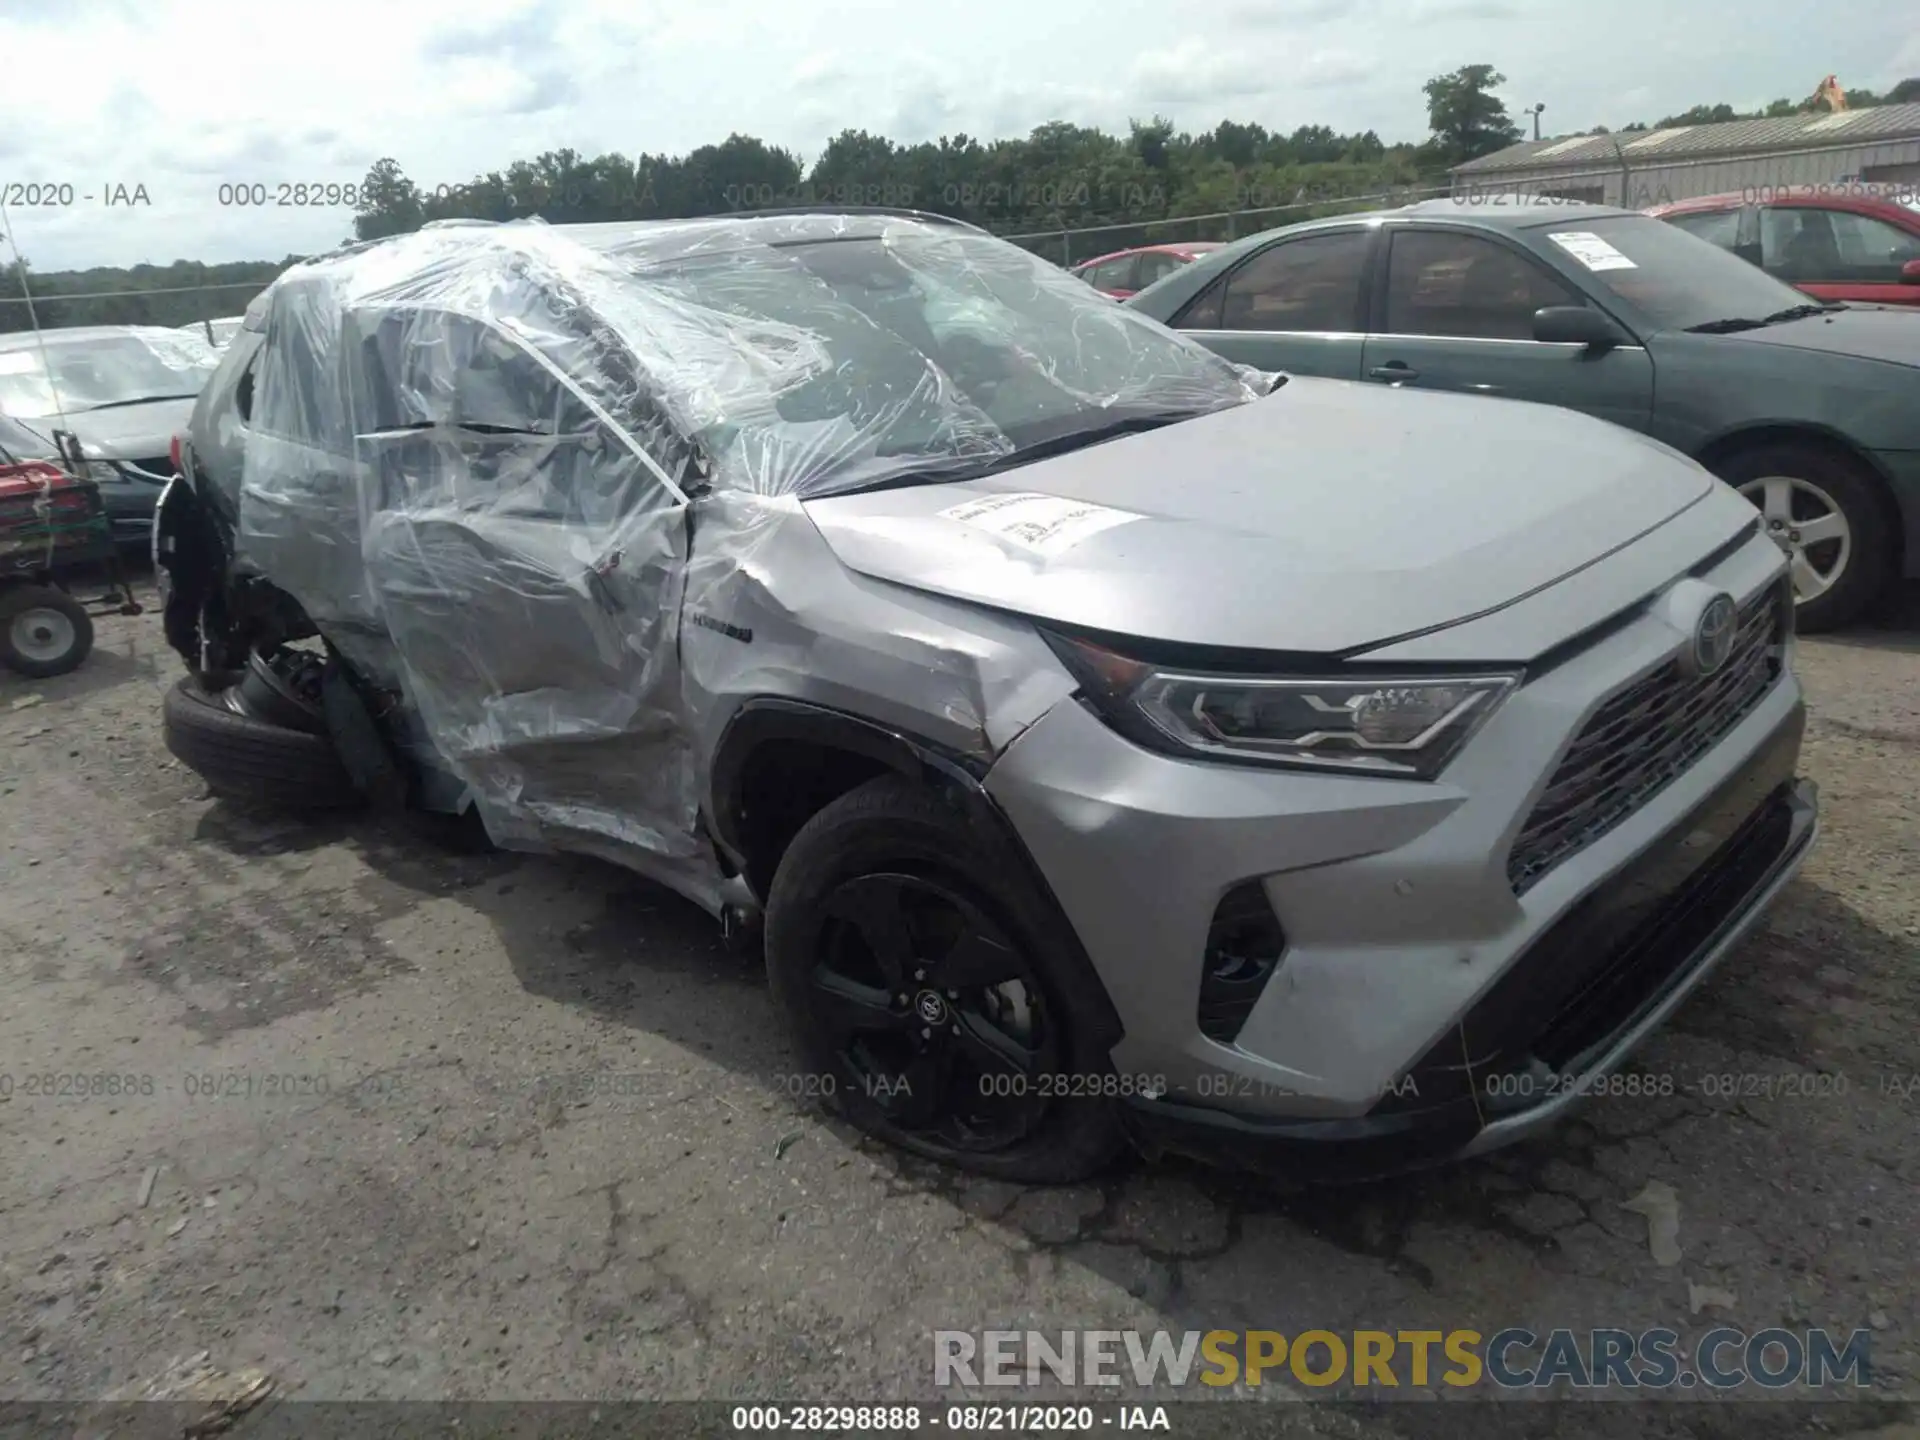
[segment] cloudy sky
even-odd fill
[[[984,139],[1016,135],[1052,118],[1113,127],[1159,112],[1192,129],[1229,117],[1285,130],[1311,122],[1409,140],[1425,136],[1423,80],[1466,63],[1489,62],[1506,74],[1509,108],[1545,101],[1545,133],[1653,119],[1702,101],[1747,106],[1810,93],[1825,73],[1877,90],[1920,72],[1920,24],[1911,0],[1854,0],[1843,23],[1819,0],[1621,0],[1583,5],[1516,0],[976,0],[964,8],[882,0],[424,0],[0,0],[0,198],[21,199],[17,186],[74,186],[70,208],[8,208],[16,243],[36,269],[265,258],[326,247],[351,233],[348,209],[223,209],[222,183],[358,182],[374,159],[391,154],[417,183],[453,182],[547,149],[681,152],[740,130],[813,156],[836,130],[858,126],[910,141],[962,132]],[[108,205],[115,186],[144,187],[150,205]]]

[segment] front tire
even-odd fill
[[[83,663],[94,645],[94,630],[88,613],[66,592],[53,586],[25,585],[0,593],[0,662],[26,678],[45,679],[68,673]]]
[[[1096,982],[1060,962],[1070,942],[1061,920],[993,835],[984,835],[943,798],[898,776],[870,781],[821,809],[795,836],[776,871],[766,911],[766,950],[772,991],[807,1066],[807,1089],[866,1132],[908,1150],[976,1173],[1026,1183],[1069,1183],[1106,1167],[1123,1146],[1108,1055],[1096,1038],[1105,997],[1087,992]]]
[[[1719,475],[1762,511],[1764,530],[1789,556],[1796,601],[1796,629],[1806,633],[1829,631],[1849,623],[1886,588],[1892,576],[1896,552],[1895,525],[1887,499],[1876,477],[1855,459],[1816,445],[1784,441],[1737,452],[1719,467]]]

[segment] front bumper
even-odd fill
[[[1368,1179],[1478,1154],[1528,1138],[1554,1123],[1599,1081],[1619,1068],[1754,927],[1773,898],[1799,872],[1817,834],[1817,795],[1812,782],[1791,778],[1776,784],[1781,757],[1798,749],[1798,723],[1784,728],[1776,744],[1673,832],[1664,843],[1587,899],[1573,918],[1579,929],[1609,931],[1607,948],[1586,952],[1594,971],[1614,973],[1618,990],[1631,997],[1563,1068],[1478,1074],[1470,1067],[1416,1067],[1407,1089],[1412,1105],[1336,1121],[1258,1121],[1154,1098],[1130,1100],[1122,1116],[1137,1146],[1148,1153],[1174,1152],[1237,1168],[1332,1180]],[[1725,834],[1720,847],[1704,864],[1688,853],[1695,835]],[[1591,1023],[1605,1008],[1589,1003],[1578,1017]],[[1440,1092],[1429,1105],[1418,1103],[1423,1088]],[[1758,806],[1753,793],[1770,784]]]
[[[1251,769],[1153,755],[1126,741],[1076,703],[1056,706],[1008,749],[986,780],[1081,939],[1126,1029],[1111,1058],[1128,1091],[1152,1095],[1128,1107],[1128,1121],[1146,1147],[1201,1151],[1246,1166],[1266,1152],[1347,1150],[1353,1174],[1398,1169],[1512,1139],[1550,1121],[1586,1080],[1617,1064],[1707,972],[1800,864],[1813,833],[1812,792],[1794,781],[1804,707],[1790,664],[1729,731],[1629,816],[1517,892],[1506,867],[1509,851],[1559,759],[1605,701],[1669,662],[1688,638],[1653,604],[1523,684],[1437,782],[1420,783]],[[1253,883],[1285,931],[1285,955],[1230,1039],[1209,1039],[1200,1017],[1202,960],[1216,905]],[[1744,602],[1770,589],[1780,576],[1780,555],[1758,534],[1702,576]],[[1476,1089],[1475,1067],[1515,1062],[1537,1037],[1553,1073],[1527,1103]],[[1765,802],[1776,807],[1765,849],[1719,852]],[[1658,960],[1600,984],[1610,960],[1657,940]],[[1602,989],[1581,1024],[1564,1014],[1590,980]],[[1705,900],[1685,888],[1695,875],[1719,878]],[[1686,910],[1684,926],[1658,907],[1663,895]],[[1526,1028],[1564,1021],[1546,1038]]]

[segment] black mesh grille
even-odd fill
[[[1553,1098],[1553,1076],[1585,1070],[1695,969],[1783,866],[1794,844],[1805,845],[1813,820],[1794,784],[1804,730],[1804,708],[1796,706],[1735,772],[1645,850],[1602,882],[1540,934],[1375,1108],[1384,1115],[1473,1101],[1483,1113],[1510,1112]]]
[[[1690,875],[1674,883],[1670,872],[1673,836],[1663,848],[1670,853],[1617,875],[1548,930],[1376,1105],[1374,1114],[1414,1111],[1461,1100],[1477,1092],[1484,1110],[1518,1110],[1554,1097],[1553,1076],[1571,1073],[1631,1026],[1698,962],[1708,945],[1762,886],[1786,854],[1794,832],[1789,787],[1782,784]],[[1753,785],[1771,779],[1777,768],[1763,763],[1729,806],[1745,804]],[[1695,814],[1675,832],[1687,836],[1700,824],[1720,834],[1727,821]],[[1786,764],[1797,755],[1797,728]]]
[[[1754,708],[1780,673],[1785,607],[1780,591],[1768,589],[1742,606],[1736,640],[1726,665],[1708,677],[1688,677],[1675,659],[1612,697],[1598,710],[1563,758],[1510,852],[1507,871],[1514,892],[1521,895],[1552,869],[1620,824],[1689,768]]]
[[[1604,963],[1554,1012],[1532,1041],[1532,1052],[1554,1069],[1562,1069],[1628,1025],[1679,973],[1761,883],[1785,854],[1792,832],[1792,816],[1784,789],[1746,821],[1715,858],[1613,949]]]

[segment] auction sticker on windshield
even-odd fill
[[[940,516],[973,526],[1048,556],[1066,550],[1103,531],[1143,517],[1135,513],[1066,498],[1035,493],[1008,493],[968,502],[940,511]]]
[[[1600,236],[1592,232],[1551,232],[1547,238],[1565,250],[1589,270],[1602,271],[1637,267],[1633,261]]]

